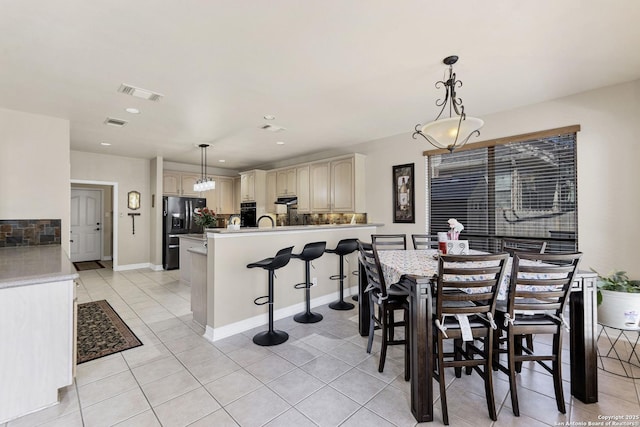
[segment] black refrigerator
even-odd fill
[[[176,269],[180,267],[179,252],[179,240],[178,235],[182,234],[199,233],[203,233],[203,228],[195,224],[194,217],[194,210],[197,208],[202,208],[206,207],[206,198],[172,197],[163,197],[163,268],[166,270]]]

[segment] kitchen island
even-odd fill
[[[10,420],[58,403],[58,389],[72,384],[75,359],[75,288],[74,281],[79,275],[65,253],[59,245],[45,246],[0,248],[0,341],[3,349],[0,353],[0,424]]]
[[[239,230],[217,229],[207,229],[207,309],[205,337],[213,341],[267,324],[267,305],[256,306],[253,299],[267,294],[268,275],[265,270],[256,268],[248,269],[246,265],[273,256],[282,248],[294,246],[293,253],[300,253],[306,243],[326,240],[327,248],[335,248],[339,240],[353,238],[369,242],[371,234],[376,234],[379,224],[328,225],[288,226],[265,228],[243,228]],[[304,311],[304,291],[294,289],[294,285],[304,281],[304,262],[292,258],[290,263],[276,272],[274,296],[274,316],[276,320]],[[328,279],[339,272],[339,256],[327,253],[313,262],[312,277],[317,280],[317,285],[311,288],[311,307],[322,305],[339,299],[339,282]],[[358,277],[350,273],[358,269],[357,251],[345,257],[345,298],[357,293]]]

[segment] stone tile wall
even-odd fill
[[[32,246],[45,245],[57,245],[61,244],[61,219],[41,219],[25,220],[0,220],[0,247]]]

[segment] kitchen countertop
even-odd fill
[[[201,233],[194,233],[190,234],[181,234],[175,235],[179,238],[183,238],[195,240],[205,241],[206,239],[206,235]]]
[[[45,246],[19,247],[0,248],[0,289],[76,279],[80,276],[66,254],[59,245]]]
[[[385,224],[373,223],[369,223],[367,224],[331,224],[309,225],[284,226],[268,227],[245,227],[238,230],[232,230],[221,228],[205,229],[205,232],[209,234],[237,234],[261,232],[272,232],[295,231],[330,229],[362,228],[365,227],[379,227]]]

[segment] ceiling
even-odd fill
[[[71,149],[140,158],[162,157],[169,161],[194,164],[201,162],[197,144],[209,142],[208,165],[241,170],[314,153],[347,150],[349,146],[393,135],[406,134],[409,144],[414,125],[432,120],[438,112],[434,101],[443,94],[433,84],[444,77],[443,57],[454,54],[461,57],[454,69],[464,84],[458,91],[470,116],[484,115],[640,78],[640,1],[618,0],[603,4],[601,0],[480,1],[380,0],[275,0],[211,1],[123,0],[97,1],[76,0],[2,0],[0,22],[0,107],[68,119],[71,124]],[[122,83],[164,94],[156,103],[117,92]],[[107,116],[129,121],[122,129],[103,124]],[[276,132],[260,129],[266,122],[287,129]],[[141,115],[125,113],[127,107],[139,108]],[[264,115],[276,116],[267,122]]]

